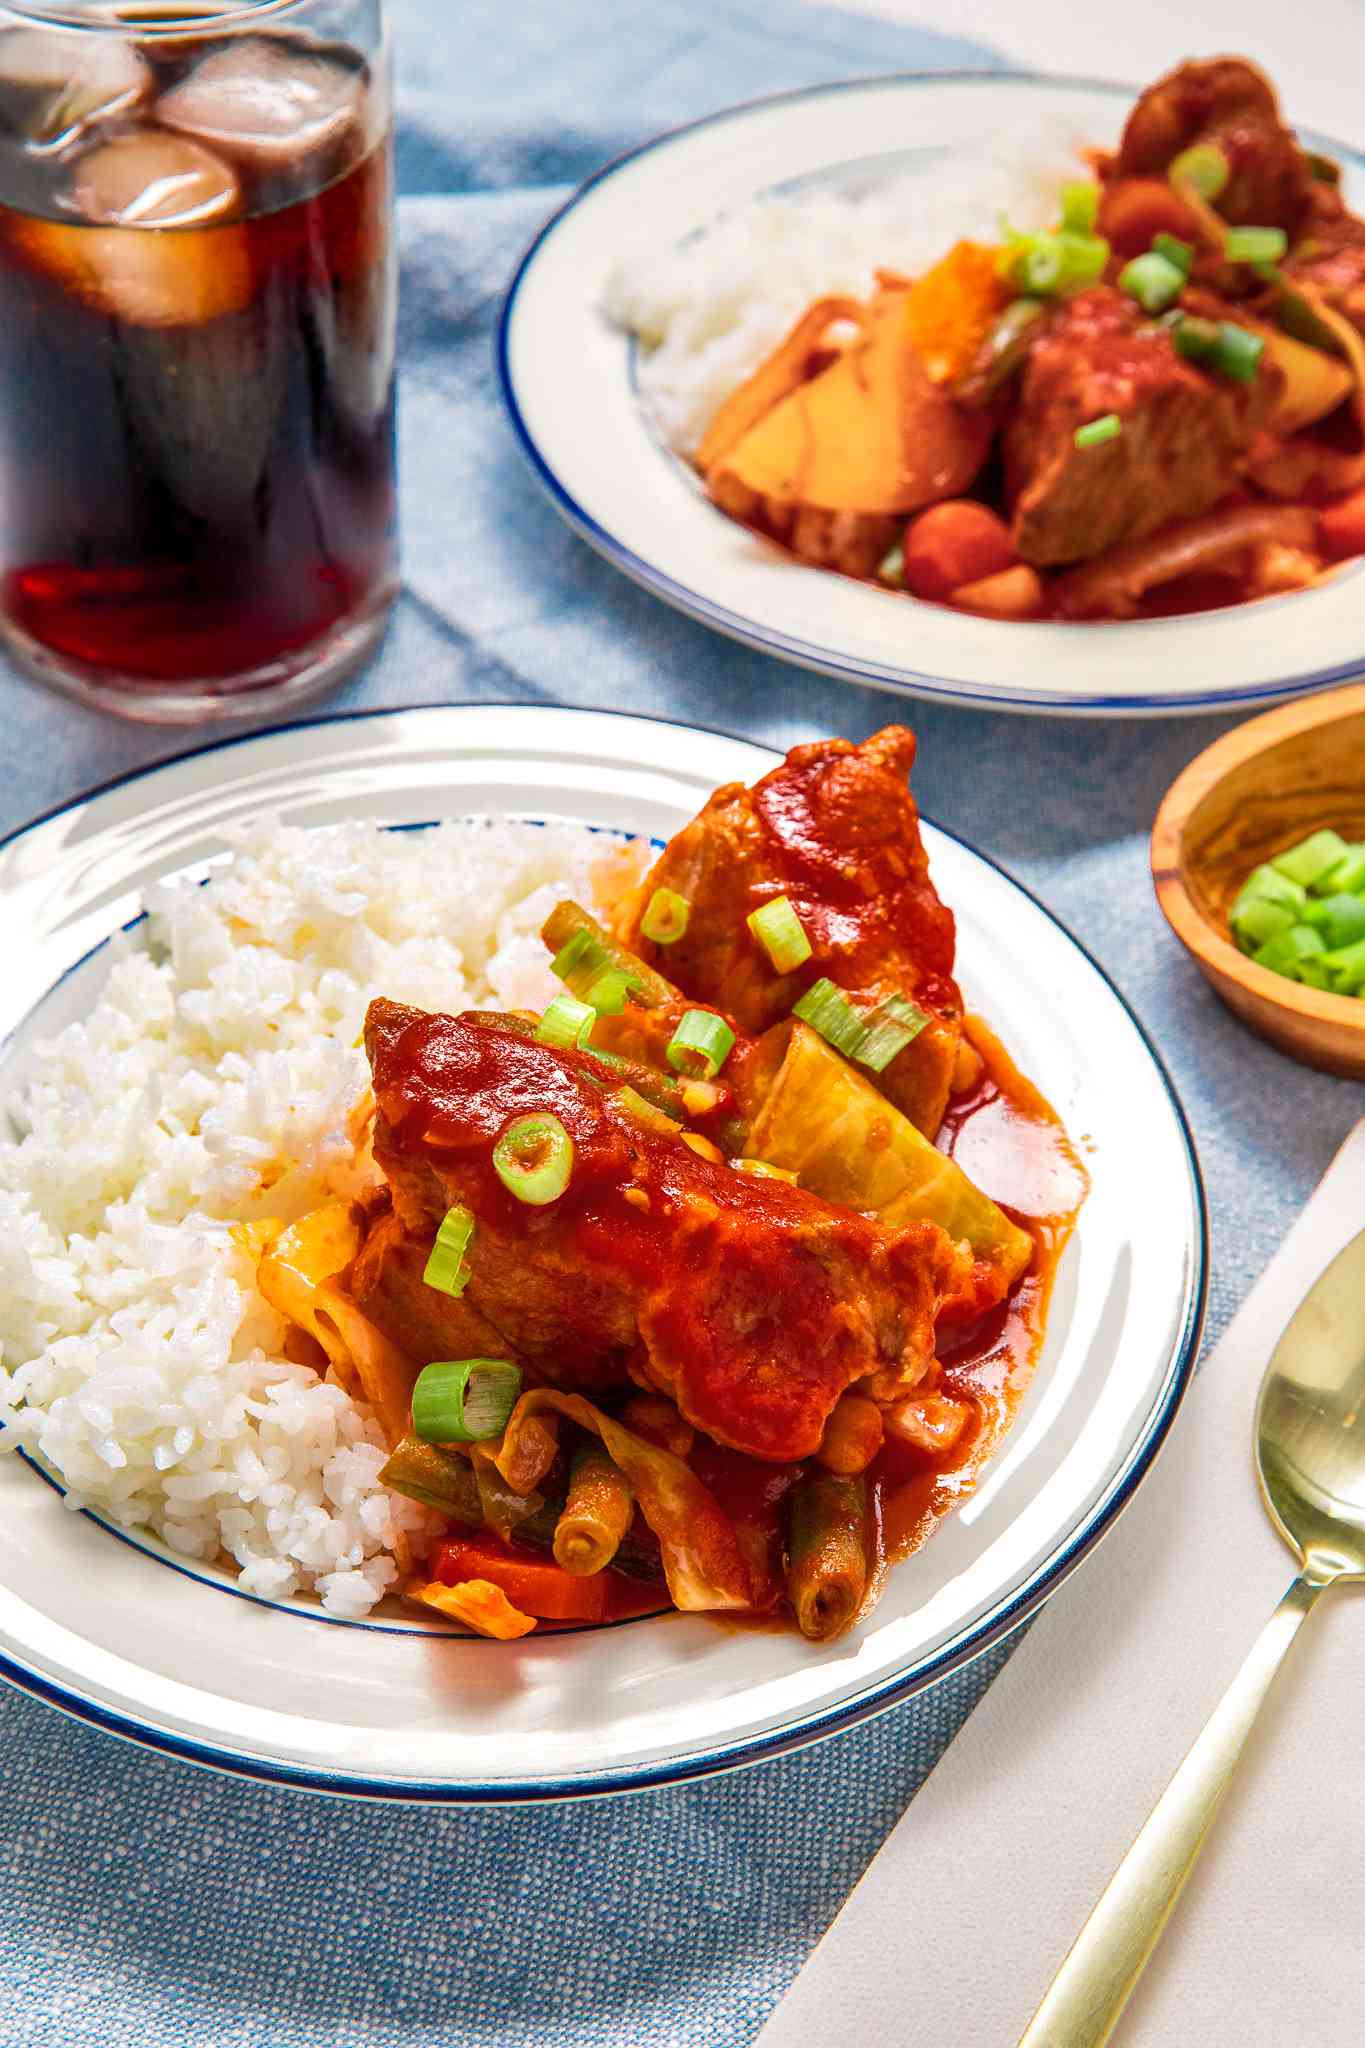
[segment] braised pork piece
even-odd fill
[[[1285,120],[1271,83],[1246,59],[1226,57],[1183,64],[1139,97],[1114,154],[1093,153],[1090,175],[1063,188],[1057,226],[994,246],[962,242],[915,280],[886,272],[869,302],[817,301],[779,349],[719,408],[695,458],[714,502],[808,562],[988,617],[1098,619],[1205,609],[1308,586],[1365,546],[1365,224],[1346,209],[1335,164],[1306,150]]]

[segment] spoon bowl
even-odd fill
[[[1365,1577],[1365,1235],[1362,1231],[1333,1261],[1296,1311],[1272,1355],[1260,1390],[1255,1427],[1257,1467],[1267,1507],[1281,1534],[1315,1578]]]

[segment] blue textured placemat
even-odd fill
[[[736,2048],[747,2041],[1004,1657],[999,1651],[926,1696],[816,1750],[722,1781],[587,1807],[441,1815],[357,1808],[216,1779],[78,1727],[17,1695],[0,1695],[0,2041],[7,2048],[483,2048]],[[614,707],[711,723],[781,747],[826,730],[861,736],[898,710],[893,700],[798,673],[712,637],[620,579],[563,528],[524,471],[496,405],[490,351],[499,293],[520,247],[576,180],[642,136],[739,97],[863,71],[995,62],[962,41],[770,0],[522,0],[390,0],[399,42],[403,251],[403,500],[408,588],[380,662],[336,700],[342,707],[507,698]],[[926,811],[993,852],[1081,932],[1158,1038],[1193,1116],[1215,1216],[1212,1323],[1220,1328],[1360,1109],[1360,1090],[1302,1073],[1248,1038],[1222,1013],[1164,930],[1145,879],[1145,836],[1160,791],[1220,725],[1024,721],[910,706],[922,743],[918,789]],[[91,783],[179,749],[175,736],[116,727],[0,672],[0,829],[6,830]],[[971,1907],[939,1871],[946,1919]]]

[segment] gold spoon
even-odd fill
[[[1301,1624],[1325,1588],[1340,1579],[1365,1578],[1365,1239],[1363,1232],[1344,1249],[1305,1296],[1273,1352],[1261,1386],[1255,1425],[1255,1453],[1261,1488],[1271,1518],[1303,1567],[1104,1891],[1020,2041],[1019,2048],[1102,2048],[1111,2036],[1194,1866],[1265,1698]]]

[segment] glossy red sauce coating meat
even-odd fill
[[[799,747],[750,790],[735,783],[717,791],[698,817],[671,841],[641,890],[637,915],[627,921],[626,941],[692,998],[716,1005],[748,1032],[758,1033],[782,1018],[814,980],[827,977],[867,1007],[897,993],[927,1012],[931,1025],[884,1071],[879,1083],[892,1101],[929,1135],[936,1131],[947,1100],[960,1035],[961,999],[953,975],[956,925],[932,883],[909,779],[915,756],[915,736],[905,727],[890,726],[858,745],[837,739]],[[780,894],[789,898],[812,945],[812,958],[794,972],[777,973],[745,922],[750,913]],[[640,933],[638,914],[660,885],[675,890],[691,905],[687,930],[678,942],[660,949]]]
[[[1278,373],[1265,363],[1248,384],[1212,374],[1179,356],[1169,331],[1150,320],[1130,297],[1111,286],[1098,286],[1069,298],[1051,317],[1029,355],[1004,436],[1005,471],[1016,545],[1024,559],[1042,566],[1089,560],[1107,549],[1208,510],[1232,489],[1279,390]],[[1076,429],[1112,413],[1121,422],[1119,434],[1098,447],[1077,447]]]
[[[806,1457],[818,1447],[828,1413],[845,1387],[874,1373],[911,1388],[932,1358],[935,1320],[949,1306],[976,1308],[981,1274],[935,1225],[919,1222],[891,1231],[783,1181],[751,1176],[698,1156],[677,1134],[650,1129],[622,1106],[611,1073],[589,1054],[556,1050],[470,1020],[408,1010],[381,1002],[372,1006],[367,1034],[377,1107],[374,1156],[389,1180],[396,1217],[407,1237],[429,1246],[449,1205],[464,1204],[477,1219],[469,1284],[452,1313],[476,1313],[538,1377],[556,1384],[634,1382],[671,1395],[686,1418],[715,1438],[763,1459]],[[543,1208],[525,1204],[505,1188],[493,1164],[493,1144],[515,1119],[538,1110],[556,1115],[574,1143],[573,1172],[563,1195]],[[376,1285],[367,1312],[384,1313],[385,1289]]]

